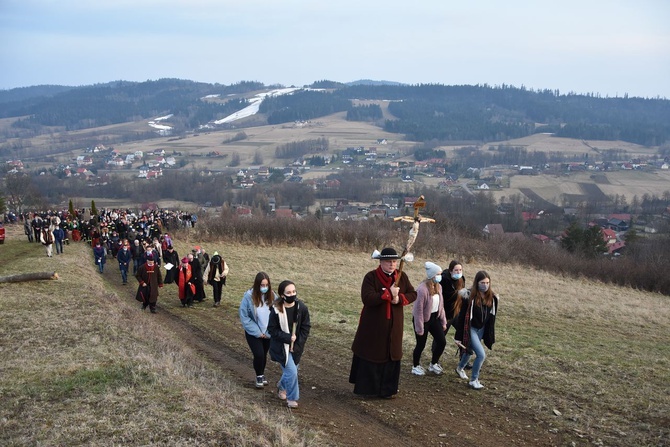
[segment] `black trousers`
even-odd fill
[[[221,301],[223,285],[221,281],[212,281],[213,296],[214,300],[215,303],[219,303]]]
[[[434,341],[431,349],[432,353],[431,364],[439,363],[438,362],[446,347],[446,340],[445,333],[438,318],[438,313],[436,312],[431,314],[429,321],[424,323],[424,331],[422,335],[418,335],[415,331],[416,342],[416,346],[413,352],[413,365],[416,366],[420,364],[421,355],[425,347],[429,332],[432,336]]]
[[[270,345],[270,338],[258,338],[245,332],[245,336],[253,356],[253,366],[257,376],[264,375],[267,361],[267,355]]]

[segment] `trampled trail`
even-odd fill
[[[329,440],[339,445],[368,447],[380,445],[407,446],[415,445],[454,446],[553,446],[562,444],[560,436],[549,432],[528,414],[519,414],[507,408],[495,408],[484,392],[470,390],[451,370],[455,360],[445,353],[445,375],[417,377],[410,374],[405,359],[398,397],[391,400],[358,398],[352,391],[353,387],[348,381],[350,350],[345,358],[340,358],[332,352],[342,352],[344,345],[349,346],[351,340],[329,340],[318,336],[318,327],[313,327],[313,334],[308,341],[300,367],[300,408],[291,411],[297,423],[325,432]],[[237,301],[224,296],[221,307],[213,309],[211,298],[191,309],[185,309],[174,304],[174,285],[165,285],[158,306],[158,314],[152,316],[171,328],[188,346],[216,365],[224,376],[249,390],[248,395],[270,411],[289,411],[276,396],[274,384],[280,377],[280,368],[268,359],[267,375],[270,385],[261,390],[253,389],[251,358],[237,315]],[[120,285],[117,271],[108,268],[104,276],[117,290],[121,297],[134,302],[135,284],[130,282],[131,288]],[[494,380],[494,372],[487,372]]]

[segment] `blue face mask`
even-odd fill
[[[436,283],[440,283],[442,280],[442,275],[436,275],[433,279],[434,282]]]
[[[462,273],[453,273],[452,272],[451,277],[453,280],[458,280],[462,277]]]
[[[269,288],[270,287],[265,286],[261,286],[260,288],[260,292],[264,294],[268,292]]]
[[[489,284],[482,283],[478,283],[478,290],[481,292],[487,292],[489,288]]]

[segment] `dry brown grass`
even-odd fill
[[[326,442],[308,430],[293,431],[286,413],[270,412],[263,406],[256,405],[246,390],[216,373],[213,366],[188,349],[176,335],[136,308],[135,302],[112,292],[96,271],[88,248],[81,244],[66,245],[66,255],[46,258],[40,245],[10,240],[2,246],[0,276],[30,271],[57,271],[61,277],[58,281],[0,284],[0,326],[2,383],[0,387],[0,445],[240,445],[266,446],[322,445]],[[115,268],[111,261],[106,268]]]
[[[493,287],[501,294],[501,309],[498,324],[498,342],[489,356],[482,374],[482,381],[492,380],[494,385],[488,390],[497,406],[535,411],[538,418],[570,438],[599,440],[605,445],[663,445],[669,434],[670,397],[664,392],[670,372],[670,303],[665,296],[593,282],[583,278],[569,278],[514,265],[487,265],[474,261],[465,265],[465,273],[470,280],[479,269],[486,269],[493,277]],[[347,359],[360,310],[359,292],[361,276],[377,264],[368,258],[370,250],[358,253],[302,247],[264,247],[256,245],[206,241],[204,245],[210,253],[217,249],[231,265],[231,278],[225,294],[236,301],[249,286],[257,270],[265,270],[276,284],[286,277],[296,282],[299,294],[310,306],[314,328],[310,343],[312,349],[327,346],[334,359]],[[419,252],[417,262],[406,265],[406,271],[416,286],[424,276],[423,260]],[[414,346],[411,318],[407,318],[405,335],[405,352],[411,352]],[[453,255],[446,254],[432,260],[445,267]],[[445,355],[445,363],[452,363],[450,353]],[[178,250],[188,250],[190,246],[178,246]]]
[[[118,297],[99,279],[83,245],[66,246],[66,256],[47,259],[38,246],[10,241],[0,249],[0,275],[26,271],[56,269],[63,276],[59,281],[0,285],[0,338],[2,342],[1,442],[7,445],[41,444],[141,444],[318,445],[324,442],[322,435],[308,431],[286,432],[281,424],[287,416],[254,406],[254,397],[233,381],[214,375],[212,365],[187,348],[179,339],[139,311],[130,297]],[[534,420],[566,439],[603,445],[668,445],[670,400],[667,391],[670,374],[670,303],[665,296],[595,282],[582,278],[562,277],[516,265],[486,264],[473,260],[464,265],[468,280],[481,268],[491,273],[493,287],[501,296],[496,345],[489,354],[480,378],[486,387],[486,402],[517,413],[534,412]],[[204,246],[210,254],[217,250],[230,265],[230,276],[223,299],[236,305],[260,269],[269,273],[275,287],[286,277],[296,282],[299,296],[309,305],[313,327],[308,350],[326,350],[333,362],[331,373],[346,377],[351,344],[360,312],[360,281],[365,272],[377,266],[369,257],[373,246],[355,252],[304,247],[267,246],[203,239],[197,231],[176,234],[178,252],[183,255],[195,244]],[[417,260],[404,269],[415,286],[424,278],[423,255],[416,252]],[[212,314],[203,310],[183,317],[196,327],[207,332]],[[168,313],[179,305],[174,288],[164,288],[159,303]],[[406,319],[405,353],[415,347],[410,317]],[[431,260],[445,267],[454,255],[447,252]],[[451,369],[455,361],[448,349],[442,364]],[[234,315],[225,315],[226,325],[239,326]],[[219,342],[243,346],[241,337]],[[403,369],[411,362],[406,355]]]

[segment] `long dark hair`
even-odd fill
[[[457,265],[460,265],[462,268],[462,263],[454,259],[450,263],[448,267],[448,270],[450,274]],[[455,289],[458,290],[464,287],[464,281],[462,277],[456,282],[456,284]]]
[[[262,271],[257,273],[254,282],[252,289],[252,300],[255,307],[260,307],[262,303],[263,295],[260,290],[262,280],[268,280],[268,291],[265,295],[265,302],[269,307],[272,303],[274,295],[272,291],[271,282],[268,274]]]
[[[491,283],[489,283],[489,289],[485,292],[480,292],[478,288],[478,283],[484,279],[488,279],[491,281],[490,275],[486,271],[482,270],[478,271],[474,278],[473,283],[471,290],[470,297],[471,300],[475,300],[474,304],[481,307],[482,306],[491,307],[493,303],[493,297],[494,295],[492,290]]]
[[[489,284],[489,289],[485,292],[480,292],[478,288],[478,283],[487,277],[491,281],[490,275],[486,271],[482,270],[476,273],[471,287],[469,290],[469,299],[474,301],[474,305],[481,306],[492,307],[494,294],[492,290],[491,284]],[[454,316],[459,314],[464,300],[460,298],[455,301],[454,306]]]

